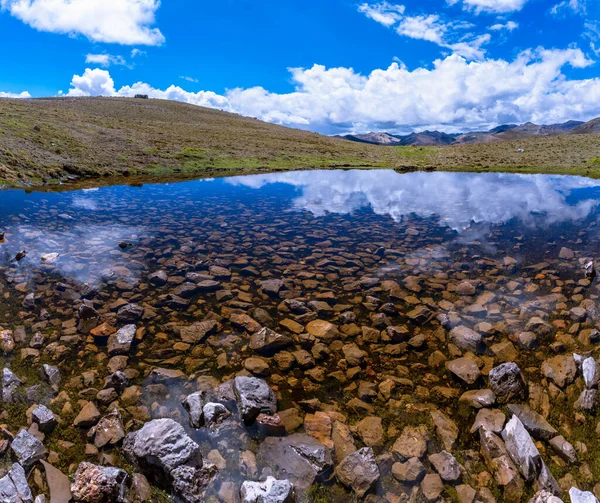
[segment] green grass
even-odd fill
[[[266,123],[250,118],[172,101],[119,98],[51,98],[53,99],[0,100],[0,184],[18,186],[52,184],[75,175],[80,178],[95,178],[94,185],[116,183],[114,176],[132,175],[144,179],[175,176],[182,178],[289,170],[335,168],[388,168],[403,172],[413,170],[574,174],[600,178],[600,135],[568,135],[531,138],[486,144],[442,147],[390,147],[357,143]]]

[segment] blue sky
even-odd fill
[[[175,99],[258,117],[276,123],[332,134],[376,130],[402,131],[435,128],[451,131],[479,129],[505,122],[557,122],[569,119],[589,119],[600,115],[600,2],[596,0],[415,0],[372,2],[341,0],[271,0],[255,1],[143,0],[0,0],[0,43],[5,49],[0,57],[0,96],[129,95],[143,91],[157,98]]]

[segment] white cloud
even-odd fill
[[[455,54],[435,61],[432,68],[417,68],[411,71],[401,64],[393,63],[386,69],[376,69],[368,75],[362,75],[349,68],[327,68],[318,64],[308,69],[290,69],[296,90],[286,94],[273,93],[261,87],[228,90],[224,95],[203,91],[192,93],[174,85],[162,91],[142,82],[116,89],[108,71],[87,69],[82,76],[74,76],[69,96],[95,95],[130,96],[140,93],[155,98],[168,99],[221,109],[279,124],[313,130],[329,134],[373,130],[405,131],[414,129],[435,128],[451,131],[483,128],[503,123],[527,122],[551,123],[574,119],[587,119],[600,115],[600,78],[569,80],[562,71],[566,64],[579,69],[591,64],[580,49],[542,50],[522,52],[514,61],[491,59],[469,62]]]
[[[505,23],[504,24],[500,23],[495,24],[489,27],[490,30],[497,31],[505,30],[509,31],[513,31],[519,27],[518,23],[513,21],[509,21]]]
[[[138,56],[142,56],[146,54],[146,52],[137,48],[133,48],[131,52],[131,58],[134,58]]]
[[[372,5],[365,3],[361,4],[358,10],[366,15],[366,16],[375,21],[386,26],[391,26],[401,19],[405,11],[405,7],[402,5],[391,4],[385,1],[380,3]]]
[[[517,11],[520,11],[528,0],[447,0],[447,4],[454,5],[460,2],[465,9],[474,11],[477,13],[485,12],[490,13],[505,13]]]
[[[193,83],[198,83],[199,81],[198,79],[188,76],[180,76],[179,78],[187,81]]]
[[[486,51],[481,47],[490,41],[491,37],[488,33],[477,37],[470,33],[464,34],[463,30],[472,28],[472,24],[457,21],[447,22],[436,14],[410,16],[404,14],[405,10],[404,6],[385,2],[371,5],[365,3],[359,6],[359,12],[387,27],[395,26],[395,31],[401,36],[405,36],[413,39],[429,41],[443,48],[468,59],[483,59]]]
[[[138,44],[143,45],[161,45],[165,40],[159,29],[151,27],[155,21],[155,13],[160,5],[160,0],[0,0],[0,8],[7,10],[15,17],[38,30],[56,33],[81,34],[95,42],[116,43],[128,45]]]
[[[550,11],[554,16],[563,15],[569,13],[580,14],[584,15],[587,14],[587,0],[564,0],[557,4],[554,5]]]
[[[116,56],[108,54],[86,54],[86,63],[94,64],[98,64],[102,66],[107,67],[111,65],[126,65],[126,61],[123,57],[118,55]]]
[[[0,98],[17,98],[22,99],[31,98],[31,96],[29,92],[25,91],[26,92],[18,93],[0,92]]]

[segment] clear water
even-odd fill
[[[221,380],[244,370],[244,359],[255,355],[247,348],[248,334],[227,320],[233,311],[252,314],[255,308],[264,309],[270,317],[267,326],[292,336],[279,322],[295,316],[280,305],[284,298],[326,301],[332,309],[317,316],[338,325],[339,312],[354,311],[357,328],[379,326],[367,296],[395,304],[399,313],[387,315],[391,325],[407,324],[412,335],[425,335],[427,347],[395,356],[386,354],[385,344],[365,341],[359,334],[345,337],[369,353],[369,365],[358,378],[377,383],[379,376],[396,373],[399,364],[411,369],[410,378],[429,393],[397,389],[395,399],[438,404],[452,414],[452,405],[430,393],[433,385],[461,388],[442,371],[427,369],[428,356],[436,349],[447,350],[433,335],[440,325],[435,319],[420,327],[406,318],[406,312],[422,301],[436,314],[451,310],[470,327],[483,320],[506,323],[499,340],[522,327],[521,306],[559,288],[570,308],[598,292],[584,281],[583,264],[598,253],[600,181],[566,176],[448,173],[396,173],[392,171],[309,171],[139,186],[116,186],[87,190],[48,192],[0,191],[0,230],[6,233],[0,245],[0,287],[5,305],[0,309],[0,327],[11,328],[21,325],[47,334],[49,343],[73,332],[70,324],[84,284],[95,288],[94,303],[107,320],[114,321],[113,303],[119,299],[144,305],[153,314],[137,324],[146,327],[146,334],[127,365],[139,372],[133,383],[141,387],[140,405],[147,407],[148,417],[173,416],[186,423],[179,398],[196,388],[193,378],[170,381],[168,395],[146,390],[149,371],[156,366],[181,370],[188,376],[213,376]],[[340,351],[333,350],[330,357],[318,363],[326,376],[320,383],[306,376],[304,370],[280,371],[273,359],[266,358],[272,374],[264,378],[277,390],[281,410],[304,400],[318,398],[348,416],[350,424],[363,418],[345,406],[358,393],[350,380],[342,384],[329,375],[339,369]],[[105,348],[84,337],[76,344],[64,342],[67,351],[58,358],[42,350],[39,362],[59,365],[76,413],[82,389],[69,388],[69,379],[95,369],[99,388],[107,373]],[[196,294],[185,311],[166,308],[163,296],[174,291],[189,271],[203,272],[212,264],[229,268],[231,278],[216,278],[231,295],[219,301],[214,292]],[[179,339],[169,330],[172,324],[187,324],[216,314],[223,319],[220,333],[195,347],[174,348]],[[386,401],[374,399],[375,414],[383,418],[385,430],[408,423],[406,407],[392,413]],[[285,285],[277,299],[264,294],[259,282],[271,278],[284,279]],[[486,291],[495,295],[482,317],[474,317],[467,309]],[[60,453],[60,465],[66,473],[84,458],[80,450]],[[456,296],[452,286],[469,279],[478,285],[476,296]],[[148,284],[147,275],[160,269],[166,271],[171,281],[161,288]],[[12,411],[7,419],[13,430],[26,423],[24,409]],[[17,353],[6,361],[17,375],[29,373]],[[51,437],[84,443],[84,435],[74,441],[72,429],[61,426]],[[405,299],[390,299],[385,282],[397,281]],[[376,491],[383,496],[402,490],[382,481]],[[26,293],[35,293],[36,305],[33,310],[21,306]],[[132,412],[124,407],[124,423],[141,424]],[[562,246],[575,251],[574,259],[558,259]],[[395,438],[388,438],[376,451],[385,453]],[[211,441],[189,430],[209,451]],[[406,287],[409,277],[415,277],[420,291]],[[235,462],[228,459],[230,476],[236,478]],[[226,353],[227,366],[218,365],[218,355]],[[57,253],[57,260],[42,261],[42,255]],[[559,317],[559,310],[545,312],[549,320]],[[472,416],[458,421],[468,431]],[[252,266],[258,275],[246,275],[242,269]],[[532,356],[523,354],[523,368],[532,362]],[[16,262],[15,255],[24,249],[26,257]],[[506,287],[511,280],[517,281],[518,287]],[[376,278],[375,282],[358,282],[365,278]],[[311,348],[297,339],[297,347]],[[425,379],[434,373],[439,382]]]

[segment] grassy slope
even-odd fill
[[[401,169],[433,167],[439,170],[546,172],[585,174],[600,177],[600,135],[576,135],[538,138],[489,144],[446,147],[385,147],[356,143],[265,123],[236,115],[169,101],[110,98],[56,98],[52,99],[20,100],[0,99],[0,182],[9,185],[40,184],[59,180],[70,174],[89,176],[130,174],[143,176],[179,173],[187,177],[195,176],[258,172],[272,170],[335,167],[383,167]],[[524,147],[525,153],[515,151]]]

